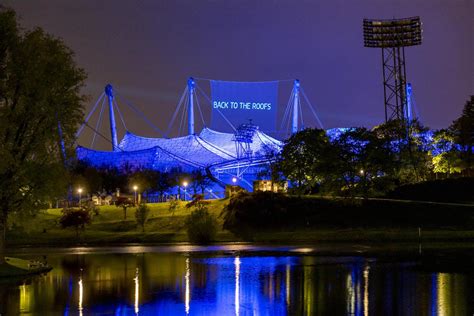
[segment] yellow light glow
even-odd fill
[[[135,300],[134,304],[135,314],[138,315],[139,311],[139,270],[137,267],[136,272],[136,274],[134,279],[135,285]]]
[[[26,313],[30,312],[31,297],[30,292],[30,286],[25,284],[24,284],[20,286],[20,310],[22,313]]]
[[[79,298],[78,307],[79,315],[82,316],[83,314],[83,285],[82,278],[81,278],[78,283],[79,287]]]
[[[367,265],[364,270],[363,272],[364,284],[364,289],[363,304],[364,308],[363,315],[369,315],[369,266]]]

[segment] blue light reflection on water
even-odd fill
[[[55,270],[47,275],[24,284],[7,287],[0,284],[0,301],[5,302],[0,308],[0,312],[7,314],[5,307],[14,314],[18,313],[78,315],[102,314],[113,315],[291,315],[365,315],[382,313],[386,315],[409,314],[438,314],[442,312],[465,313],[472,309],[472,300],[467,299],[472,290],[472,274],[428,273],[417,271],[412,265],[403,263],[388,263],[360,257],[339,257],[293,256],[290,252],[285,256],[238,254],[147,253],[96,254],[78,255],[55,254],[48,257]]]

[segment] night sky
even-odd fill
[[[373,126],[383,121],[384,117],[381,54],[380,49],[363,48],[362,18],[396,18],[420,15],[423,23],[423,45],[406,49],[408,81],[412,83],[422,122],[432,128],[446,127],[460,115],[463,106],[470,95],[474,94],[474,0],[346,0],[290,1],[253,0],[211,1],[183,0],[164,1],[148,0],[80,0],[2,0],[3,4],[17,10],[23,26],[29,28],[40,26],[50,33],[60,37],[75,51],[77,63],[90,74],[84,92],[91,97],[86,107],[86,113],[101,93],[106,83],[110,82],[131,102],[147,114],[148,118],[162,128],[167,126],[189,76],[224,80],[259,81],[299,78],[309,98],[315,107],[325,128],[347,126]],[[135,115],[124,108],[128,130],[138,134],[152,136],[159,136]],[[84,145],[90,145],[91,135],[85,132],[79,142]],[[292,85],[281,85],[280,93],[289,96]],[[103,124],[102,131],[106,133],[108,124]],[[306,125],[311,125],[312,119],[308,116]]]

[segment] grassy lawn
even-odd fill
[[[70,246],[78,244],[97,245],[104,245],[134,243],[163,243],[188,242],[184,224],[186,216],[190,214],[192,210],[185,207],[186,202],[182,202],[173,215],[169,211],[169,203],[158,203],[148,204],[151,210],[144,234],[135,222],[135,208],[129,208],[125,220],[122,208],[114,206],[100,206],[98,215],[94,215],[92,222],[77,240],[74,229],[61,229],[58,223],[61,213],[61,209],[50,209],[39,212],[37,215],[21,220],[22,225],[16,225],[8,232],[7,243],[9,247],[21,246],[45,245]],[[378,227],[364,228],[336,228],[313,228],[293,230],[282,229],[269,231],[260,230],[252,233],[248,239],[254,242],[287,244],[308,243],[321,241],[368,242],[391,242],[418,241],[418,230],[414,228],[383,228]],[[426,241],[474,241],[474,230],[444,229],[432,229],[422,230],[422,239]],[[219,224],[217,238],[217,242],[243,241],[239,237],[235,236],[230,232],[222,229],[223,220],[220,215],[223,208],[229,201],[225,200],[212,200],[208,206],[210,213],[216,217]]]
[[[94,215],[91,224],[86,226],[86,230],[81,234],[80,243],[104,245],[122,243],[152,243],[183,242],[187,241],[187,235],[184,226],[186,216],[190,214],[192,210],[185,207],[186,202],[181,202],[173,214],[169,210],[169,203],[149,203],[150,211],[148,222],[145,226],[145,234],[137,225],[135,219],[135,208],[128,208],[126,220],[122,208],[114,206],[99,206],[99,215]],[[58,224],[62,209],[49,209],[40,212],[34,216],[22,221],[22,225],[17,225],[8,233],[7,240],[9,246],[42,244],[71,245],[78,243],[74,229],[62,229]],[[217,218],[218,224],[222,227],[221,211],[227,200],[214,200],[208,206],[209,212]],[[221,241],[231,241],[236,239],[230,232],[219,229],[217,238]]]

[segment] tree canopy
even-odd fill
[[[24,31],[19,27],[14,10],[0,8],[0,162],[0,228],[2,232],[0,240],[0,252],[3,253],[5,230],[9,213],[19,211],[30,211],[38,209],[40,205],[59,195],[64,194],[66,178],[64,164],[73,152],[74,137],[78,126],[83,119],[83,109],[82,104],[85,98],[80,92],[87,74],[75,64],[73,53],[61,40],[45,32],[40,28]],[[65,143],[65,153],[61,149],[61,141]]]
[[[457,119],[453,123],[450,128],[454,136],[454,142],[460,146],[460,157],[462,166],[462,170],[469,176],[471,176],[473,172],[474,168],[474,96],[471,96],[470,100],[467,101],[463,109],[462,115]]]

